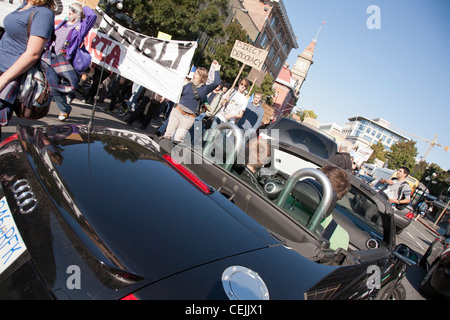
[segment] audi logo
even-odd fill
[[[27,180],[22,179],[14,183],[12,187],[12,191],[16,200],[16,203],[19,208],[20,213],[25,214],[31,213],[37,207],[38,201],[35,197],[34,193],[33,193],[32,189]]]

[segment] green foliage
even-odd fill
[[[315,119],[317,119],[317,116],[313,110],[300,110],[295,113],[299,118],[300,116],[301,121],[303,121],[307,118],[309,117]]]
[[[223,34],[223,24],[224,20],[227,15],[227,0],[128,0],[123,2],[123,9],[119,11],[115,6],[109,7],[110,15],[114,16],[120,20],[120,13],[124,13],[132,19],[131,27],[125,20],[121,21],[124,26],[128,26],[146,35],[156,37],[159,31],[172,35],[173,39],[179,40],[190,41],[197,40],[201,32],[203,32],[212,37]],[[106,8],[105,0],[101,7]]]
[[[230,56],[232,49],[236,40],[246,42],[247,34],[237,22],[232,22],[225,28],[225,33],[228,39],[226,40],[219,40],[220,38],[211,39],[203,54],[202,59],[200,59],[198,65],[210,67],[212,61],[216,59],[221,66],[221,78],[224,82],[228,82],[231,86],[239,73],[242,63],[231,57]],[[245,79],[250,71],[250,67],[245,67],[240,77]],[[193,61],[197,61],[195,57]]]
[[[415,158],[418,153],[417,149],[415,145],[416,141],[411,140],[407,141],[402,140],[397,142],[390,147],[391,151],[386,154],[386,158],[388,161],[388,168],[392,169],[396,169],[402,166],[408,167],[412,174],[415,167]]]
[[[374,163],[374,159],[378,159],[381,161],[385,162],[386,160],[386,151],[384,146],[380,139],[377,143],[372,145],[371,148],[373,151],[372,155],[371,155],[369,160],[366,162],[370,163]]]

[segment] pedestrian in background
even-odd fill
[[[1,127],[7,125],[12,116],[14,102],[16,98],[18,91],[22,74],[30,69],[41,57],[43,51],[48,42],[51,38],[54,28],[54,10],[56,7],[54,0],[24,0],[22,5],[4,18],[4,33],[0,41],[0,141],[1,139]],[[29,17],[33,13],[30,29],[30,33],[27,32]]]
[[[89,6],[84,6],[78,2],[73,2],[69,7],[68,17],[55,28],[55,40],[53,44],[55,54],[61,54],[66,57],[69,62],[72,62],[76,54],[88,33],[93,26],[97,18],[95,13]],[[68,117],[72,109],[67,100],[67,93],[52,92],[53,97],[60,111],[58,118],[61,121],[65,121]]]
[[[221,100],[222,108],[217,114],[211,126],[212,129],[222,122],[229,122],[234,123],[238,120],[241,119],[247,106],[248,100],[245,94],[245,92],[248,87],[249,83],[247,79],[242,79],[239,83],[238,89],[230,91],[230,93]]]
[[[262,92],[255,92],[252,101],[249,101],[241,119],[237,122],[237,126],[245,130],[249,130],[252,129],[256,131],[259,128],[263,121],[264,113],[264,109],[261,104],[262,98]]]
[[[332,156],[329,161],[339,167],[350,172],[354,171],[353,170],[353,162],[351,158],[350,153],[351,150],[353,145],[352,142],[348,141],[349,140],[345,140],[340,143],[339,148],[339,152]]]
[[[142,124],[141,129],[145,130],[151,121],[154,115],[160,110],[160,106],[165,102],[165,98],[147,89],[146,89],[141,98],[135,111],[129,114],[125,120],[126,123],[131,125],[135,120],[142,119]]]
[[[214,79],[212,83],[206,84],[208,77],[208,69],[200,67],[195,71],[191,82],[184,85],[178,105],[174,107],[169,117],[167,127],[163,137],[167,139],[172,139],[176,143],[182,142],[184,139],[187,133],[194,123],[195,118],[198,112],[200,105],[205,99],[210,92],[220,84],[220,66],[217,61],[213,61],[212,66],[214,73]]]

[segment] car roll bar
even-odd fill
[[[287,181],[285,186],[281,192],[277,200],[277,205],[282,209],[284,205],[293,189],[298,181],[303,178],[311,177],[317,180],[321,185],[323,190],[322,199],[319,204],[314,214],[311,219],[308,223],[307,227],[310,231],[315,232],[317,228],[325,217],[325,214],[333,202],[333,190],[330,182],[328,178],[324,173],[317,169],[309,168],[304,168],[295,172],[291,175]]]
[[[223,167],[226,170],[230,170],[234,163],[237,157],[238,153],[242,148],[244,140],[243,135],[241,131],[235,124],[227,122],[228,123],[222,123],[214,128],[206,135],[205,139],[206,143],[203,149],[203,157],[210,159],[212,151],[214,148],[214,143],[218,135],[224,131],[229,130],[235,138],[234,143],[234,147],[227,157],[225,163]],[[232,140],[228,137],[224,135],[224,142]]]

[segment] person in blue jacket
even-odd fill
[[[73,60],[77,52],[89,31],[95,24],[97,17],[94,11],[87,6],[83,6],[80,2],[74,2],[69,7],[68,17],[55,28],[55,40],[53,46],[54,46],[55,54],[61,54],[65,56],[70,63]],[[72,109],[70,105],[67,101],[67,94],[53,94],[53,97],[58,107],[61,111],[57,120],[63,121],[67,119]]]
[[[221,82],[220,77],[220,66],[217,61],[213,61],[212,66],[214,73],[214,80],[211,84],[206,84],[208,76],[208,70],[201,67],[196,69],[191,82],[189,82],[183,87],[179,103],[174,107],[169,117],[166,131],[163,138],[170,139],[173,137],[173,142],[178,143],[183,141],[187,133],[194,123],[195,118],[198,112],[199,104],[203,102],[209,93],[215,89]]]

